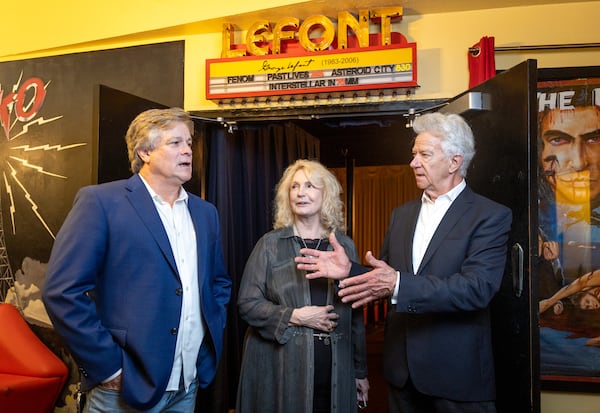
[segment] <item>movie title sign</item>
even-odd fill
[[[233,44],[233,25],[224,25],[222,58],[206,60],[206,98],[213,99],[266,96],[407,87],[416,87],[416,44],[407,42],[403,35],[391,31],[391,21],[402,16],[402,7],[386,7],[369,11],[361,10],[357,18],[347,12],[338,13],[337,28],[330,19],[321,15],[310,17],[301,23],[297,18],[283,18],[273,27],[266,21],[257,22],[247,31],[245,44]],[[379,23],[378,33],[369,33],[370,22]]]

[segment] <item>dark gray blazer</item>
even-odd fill
[[[402,388],[409,375],[418,391],[429,395],[460,401],[486,401],[495,399],[495,385],[489,310],[490,301],[498,290],[504,273],[508,235],[511,227],[512,215],[508,208],[481,196],[466,187],[455,200],[437,229],[415,275],[412,266],[412,242],[421,203],[418,199],[396,208],[393,212],[380,257],[401,273],[397,305],[387,318],[384,346],[384,376],[390,384]]]

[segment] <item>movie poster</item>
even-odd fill
[[[582,79],[538,83],[538,95],[539,213],[539,252],[540,370],[542,380],[576,382],[600,382],[600,78]]]

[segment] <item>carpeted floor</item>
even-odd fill
[[[367,342],[367,351],[370,389],[369,394],[369,401],[366,409],[359,411],[366,413],[388,413],[387,386],[383,378],[383,363],[382,359],[383,345],[383,323],[380,324],[372,325],[367,326],[366,334]]]

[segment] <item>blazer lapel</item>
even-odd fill
[[[406,223],[407,227],[402,229],[401,234],[413,234],[413,237],[402,236],[398,239],[403,239],[407,244],[402,249],[405,253],[404,261],[407,265],[406,271],[413,272],[413,240],[419,214],[422,203],[420,198],[417,200],[415,200],[408,210],[408,218],[402,221]]]
[[[417,273],[420,273],[422,269],[426,266],[428,262],[434,255],[440,246],[442,241],[447,238],[457,223],[463,216],[467,214],[472,204],[472,192],[469,187],[465,187],[465,188],[454,201],[446,213],[435,232],[431,240],[422,260]]]
[[[139,216],[146,228],[158,245],[162,253],[172,269],[174,273],[179,277],[174,257],[167,234],[153,201],[144,184],[137,174],[129,179],[126,187],[128,191],[127,196],[133,208]]]
[[[202,230],[200,225],[201,217],[201,210],[199,207],[198,200],[192,196],[188,196],[188,207],[195,231],[196,239],[196,244],[198,260],[197,264],[198,268],[198,283],[201,288],[203,284],[203,279],[202,274],[207,273],[206,267],[207,263],[205,259],[203,259],[207,250],[208,252],[208,242],[207,237],[208,231]],[[206,223],[204,223],[205,227]]]
[[[385,261],[398,270],[404,272],[413,272],[412,258],[413,242],[413,237],[419,212],[421,205],[421,200],[419,198],[394,209],[390,218],[390,225],[385,237],[381,250],[380,259]]]

